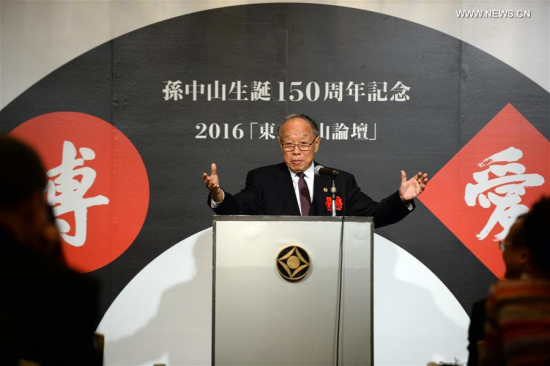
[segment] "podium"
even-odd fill
[[[212,365],[373,365],[373,303],[372,299],[373,269],[373,224],[371,218],[357,217],[240,216],[215,216],[213,224],[214,245],[213,268],[213,310]]]

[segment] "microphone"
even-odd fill
[[[319,176],[322,175],[328,175],[332,177],[335,177],[339,175],[339,171],[334,169],[328,168],[323,167],[325,166],[320,165],[316,165],[314,169],[315,173],[315,175]]]

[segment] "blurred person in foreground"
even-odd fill
[[[46,181],[45,170],[38,156],[30,147],[11,137],[0,135],[0,171],[2,175],[0,182],[0,240],[2,264],[0,268],[0,282],[3,294],[0,304],[0,364],[4,366],[29,364],[44,366],[63,366],[67,365],[93,366],[102,364],[101,355],[94,347],[93,339],[98,320],[98,286],[95,281],[68,268],[63,261],[56,243],[55,229],[52,236],[51,217],[44,196]]]
[[[541,198],[525,216],[521,225],[510,240],[505,240],[501,246],[506,267],[506,280],[499,281],[491,287],[486,304],[485,337],[485,349],[481,357],[483,365],[550,365],[550,202],[550,198]]]
[[[486,296],[473,304],[471,310],[470,319],[470,323],[468,331],[468,349],[469,355],[467,365],[470,366],[477,366],[479,363],[479,350],[484,348],[484,329],[486,305]],[[504,243],[509,243],[509,246],[516,244],[516,245],[520,245],[522,240],[522,234],[520,230],[525,214],[521,214],[512,225],[504,241],[499,245],[504,246]],[[511,267],[504,275],[506,279],[515,279],[519,278],[519,274]]]

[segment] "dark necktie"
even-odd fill
[[[305,174],[302,172],[296,174],[299,178],[298,184],[300,195],[300,200],[301,206],[302,216],[308,216],[309,214],[311,203],[311,199],[308,187],[306,182],[304,178]]]

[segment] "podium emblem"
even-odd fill
[[[276,265],[279,274],[286,280],[290,282],[297,282],[305,278],[311,266],[309,254],[301,247],[295,245],[291,245],[282,249],[277,256]]]

